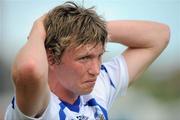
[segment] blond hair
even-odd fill
[[[97,15],[95,11],[94,12],[93,7],[87,9],[81,6],[79,6],[73,2],[67,2],[57,7],[56,7],[48,13],[44,22],[45,29],[47,34],[45,42],[45,46],[47,50],[51,51],[51,56],[52,64],[61,62],[60,61],[60,59],[65,49],[70,46],[74,45],[78,46],[88,44],[95,44],[102,43],[103,47],[104,47],[107,40],[107,34],[105,22],[101,17]]]

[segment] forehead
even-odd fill
[[[86,54],[98,54],[104,52],[104,46],[100,43],[98,44],[91,44],[81,45],[77,47],[72,47],[67,50],[68,52],[74,55],[79,55],[83,54],[81,55]]]

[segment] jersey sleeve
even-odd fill
[[[95,95],[101,105],[105,107],[104,108],[108,110],[111,106],[113,102],[117,96],[118,95],[122,96],[125,95],[126,91],[127,91],[129,78],[128,73],[127,65],[125,60],[123,56],[121,55],[114,58],[110,61],[106,62],[101,65],[101,69],[100,74],[97,79],[97,81],[94,89],[92,93],[94,95]]]
[[[16,103],[16,100],[14,96],[11,103],[10,105],[9,105],[6,111],[5,118],[5,120],[52,120],[58,116],[56,115],[58,115],[56,111],[58,110],[57,105],[53,105],[56,103],[53,101],[53,97],[51,92],[51,95],[50,100],[46,109],[42,115],[40,116],[42,117],[36,118],[35,118],[27,116],[22,112],[21,112]]]

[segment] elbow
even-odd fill
[[[159,34],[161,38],[159,41],[161,42],[159,44],[165,48],[169,43],[170,39],[170,29],[168,25],[162,24],[161,27],[161,32],[160,33],[162,34]]]
[[[14,65],[12,69],[12,74],[13,80],[15,84],[16,87],[16,85],[20,85],[24,84],[22,85],[29,84],[35,82],[34,80],[38,80],[36,79],[40,78],[41,74],[40,74],[36,65],[34,61],[33,60],[29,60],[29,61],[19,64]]]

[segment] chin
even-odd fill
[[[84,86],[79,89],[81,91],[78,92],[80,96],[81,95],[85,95],[89,94],[93,91],[94,87],[94,84],[85,84],[85,86]]]
[[[81,95],[85,95],[90,94],[93,90],[93,88],[92,88],[90,89],[89,89],[85,91],[83,91]]]

